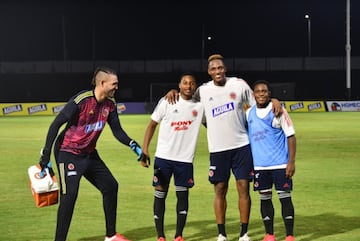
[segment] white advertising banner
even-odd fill
[[[329,111],[360,111],[360,101],[326,101],[327,109]]]

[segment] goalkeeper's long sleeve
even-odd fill
[[[51,152],[51,150],[52,146],[61,126],[68,121],[68,117],[60,112],[51,124],[48,131],[44,148],[45,151]]]
[[[118,140],[123,144],[129,146],[132,139],[131,139],[123,129],[120,123],[120,121],[117,113],[116,110],[109,114],[108,123],[111,129],[113,134],[116,138]]]

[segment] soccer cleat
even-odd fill
[[[227,237],[226,237],[221,234],[219,234],[217,240],[218,241],[227,241]]]
[[[248,233],[246,233],[241,237],[240,236],[239,241],[251,241],[250,237],[246,234]]]
[[[157,241],[165,241],[167,240],[163,237],[159,237]]]
[[[286,237],[285,241],[295,241],[295,240],[294,236],[290,235]]]
[[[275,235],[267,234],[266,234],[263,240],[264,241],[276,241]]]
[[[174,241],[184,241],[184,238],[181,236],[179,236],[175,238]]]
[[[125,238],[125,237],[120,234],[116,233],[114,236],[110,237],[105,237],[105,241],[132,241]]]

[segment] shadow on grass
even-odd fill
[[[341,216],[335,213],[324,213],[319,215],[311,216],[305,216],[295,217],[295,223],[296,229],[295,227],[296,233],[300,236],[305,236],[297,240],[306,241],[316,240],[316,239],[348,232],[359,228],[359,217],[347,217]],[[353,239],[357,241],[357,238]]]
[[[347,217],[341,216],[335,213],[325,213],[313,216],[295,216],[295,235],[298,241],[308,241],[348,232],[358,228],[358,217]],[[191,221],[187,223],[184,231],[186,234],[186,228],[191,228],[193,230],[191,235],[187,235],[184,237],[186,241],[195,241],[216,240],[217,230],[215,223],[215,219],[210,220]],[[156,240],[156,234],[154,225],[138,228],[125,232],[122,234],[134,241],[139,241],[147,239],[151,239]],[[263,222],[259,219],[253,220],[250,221],[249,233],[253,240],[262,240],[264,233]],[[227,219],[226,227],[229,241],[237,241],[239,233],[239,225],[238,220],[232,219]],[[282,219],[278,218],[275,222],[275,234],[277,235],[277,239],[281,240],[285,239],[284,229]],[[175,233],[175,224],[170,225],[165,225],[165,230],[168,236],[167,240],[173,240],[173,237],[168,234]],[[77,240],[79,241],[96,241],[103,240],[104,236],[97,236],[95,237],[88,237]]]

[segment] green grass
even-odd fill
[[[297,145],[296,173],[294,179],[294,190],[292,194],[295,208],[295,234],[298,241],[329,240],[343,240],[356,241],[360,240],[360,184],[358,180],[360,168],[360,112],[290,113],[296,128]],[[44,145],[46,133],[53,117],[4,117],[0,118],[0,205],[0,240],[53,240],[56,223],[57,205],[43,208],[36,208],[28,184],[27,168],[37,163],[40,149]],[[135,154],[127,147],[120,144],[116,141],[107,127],[100,139],[97,147],[101,155],[120,183],[117,230],[133,240],[150,241],[156,239],[152,210],[153,197],[152,178],[152,168],[147,169],[140,166],[135,160]],[[192,241],[215,240],[217,233],[213,208],[213,187],[207,182],[208,164],[208,155],[205,129],[202,128],[200,135],[195,163],[195,186],[190,192],[190,207],[187,225],[184,231],[185,240]],[[103,240],[104,234],[104,219],[100,193],[84,179],[81,182],[80,192],[69,233],[68,240],[88,241]],[[120,115],[122,125],[129,135],[141,143],[150,115]],[[229,240],[237,241],[239,229],[236,192],[232,179],[228,195],[227,228]],[[258,194],[252,191],[252,207],[249,233],[253,240],[262,240],[264,229],[260,218]],[[175,229],[175,189],[171,187],[168,195],[165,225],[168,240],[172,240]],[[284,229],[280,214],[281,210],[276,194],[273,199],[275,207],[275,232],[279,240],[284,240]],[[155,135],[150,151],[154,154],[156,139]]]

